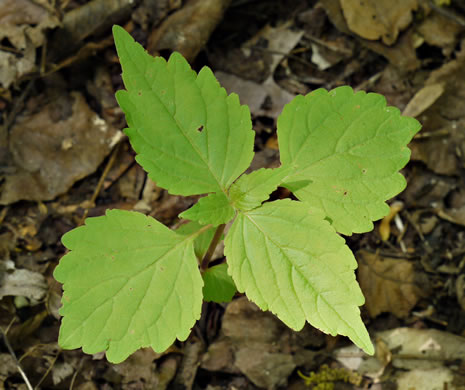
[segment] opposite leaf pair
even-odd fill
[[[112,210],[102,217],[88,219],[85,225],[66,234],[62,241],[70,251],[55,270],[56,279],[65,284],[59,344],[66,349],[82,347],[87,354],[106,350],[108,360],[119,363],[140,347],[150,346],[161,353],[177,339],[185,340],[200,314],[202,299],[221,301],[232,298],[235,287],[264,310],[270,310],[292,329],[300,330],[306,321],[327,333],[345,335],[368,353],[373,353],[373,347],[360,315],[359,307],[365,301],[355,278],[356,260],[339,233],[365,232],[373,228],[372,222],[386,215],[389,209],[385,201],[403,190],[406,181],[398,171],[409,161],[410,152],[406,146],[420,127],[415,119],[402,117],[397,109],[386,106],[385,98],[376,94],[354,93],[350,87],[342,87],[329,91],[319,89],[304,97],[298,96],[286,106],[278,121],[278,138],[282,165],[276,169],[262,169],[245,175],[253,156],[254,136],[248,107],[240,105],[237,95],[227,95],[208,68],[203,68],[197,76],[180,54],[174,53],[168,61],[150,56],[121,27],[113,29],[126,90],[117,92],[118,102],[125,113],[129,127],[126,132],[137,155],[136,159],[159,186],[176,195],[209,194],[179,216],[193,221],[174,232],[154,219],[135,212]],[[227,263],[208,269],[202,276],[198,266],[214,234],[214,229],[231,221],[232,225],[224,240]],[[278,186],[288,187],[299,200],[265,202]]]

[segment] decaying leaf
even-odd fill
[[[418,0],[341,0],[341,5],[345,18],[350,29],[360,36],[366,39],[373,40],[382,39],[385,44],[390,45],[395,42],[400,31],[409,25],[412,19],[412,12],[418,8]]]
[[[4,39],[7,45],[11,45],[14,49],[12,53],[0,49],[0,86],[7,88],[20,77],[36,69],[36,49],[44,44],[45,40],[44,31],[48,28],[52,28],[58,25],[59,21],[56,15],[51,14],[47,9],[29,0],[1,0],[0,5],[0,40],[4,46]]]
[[[424,294],[420,288],[415,282],[415,274],[412,262],[401,259],[389,258],[383,258],[379,255],[370,253],[365,251],[360,251],[356,254],[359,261],[358,279],[366,300],[365,306],[371,317],[375,317],[379,314],[385,312],[390,312],[400,318],[404,318],[409,315],[410,311]]]
[[[114,145],[121,137],[121,132],[111,127],[94,112],[90,109],[82,95],[77,92],[72,92],[70,96],[61,95],[54,101],[42,108],[39,112],[18,118],[17,123],[11,130],[9,146],[13,159],[12,174],[5,177],[0,197],[0,204],[8,204],[21,200],[50,200],[68,190],[74,182],[95,171]]]
[[[47,292],[48,286],[44,277],[42,274],[25,269],[14,269],[10,272],[4,272],[4,270],[0,268],[0,300],[5,296],[18,296],[25,297],[34,301],[38,301],[44,298]]]
[[[159,26],[150,35],[147,49],[151,54],[155,54],[161,50],[166,49],[180,52],[188,61],[192,61],[203,48],[207,42],[211,34],[223,17],[224,13],[232,0],[190,0],[184,7],[171,15]]]

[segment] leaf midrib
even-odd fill
[[[359,336],[357,331],[342,317],[340,315],[326,299],[326,298],[316,291],[317,291],[310,282],[307,282],[312,288],[315,293],[315,295],[320,296],[323,301],[330,307],[335,314],[342,322],[346,324],[348,328],[352,330],[358,337],[361,340],[360,336]],[[249,219],[252,224],[271,242],[278,248],[281,250],[282,246],[277,244],[273,239],[266,234],[249,214],[245,212],[240,211],[242,215]],[[283,256],[290,262],[292,268],[295,269],[298,274],[305,280],[307,279],[292,262],[287,256]],[[299,305],[302,307],[299,296],[296,293],[296,298],[299,299]],[[306,320],[309,321],[306,317],[305,311],[302,312]],[[292,249],[298,250],[296,247]]]
[[[207,168],[213,178],[216,182],[220,190],[224,193],[226,193],[226,190],[221,183],[212,170],[209,164],[205,159],[203,155],[199,150],[195,144],[191,139],[184,131],[178,122],[176,118],[176,113],[177,107],[175,103],[174,107],[175,111],[174,115],[171,115],[169,111],[165,105],[156,92],[152,88],[150,83],[146,76],[146,71],[141,72],[139,67],[136,61],[134,61],[130,55],[126,45],[126,41],[124,41],[126,52],[126,60],[132,62],[142,76],[148,88],[148,91],[154,95],[161,105],[165,110],[169,116],[173,118],[173,121],[180,132],[188,142],[201,159]],[[144,65],[147,69],[148,66],[155,66],[155,62],[144,62],[143,66]],[[174,84],[173,86],[175,96],[177,92],[176,83],[176,77],[174,77]],[[194,80],[195,87],[200,91],[200,96],[202,96],[200,89]],[[169,63],[165,62],[164,64],[168,70]],[[129,86],[125,85],[128,91],[130,91]],[[205,106],[205,102],[202,97],[202,101]],[[210,130],[207,127],[205,130],[206,131]],[[175,97],[173,101],[176,101]],[[196,75],[195,80],[197,79]]]

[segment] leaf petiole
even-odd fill
[[[217,228],[211,242],[205,255],[201,263],[200,269],[202,273],[208,268],[208,265],[218,244],[220,241],[224,231],[226,225],[224,224],[220,224]]]

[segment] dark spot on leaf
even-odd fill
[[[362,173],[365,174],[366,174],[367,170],[368,169],[363,168],[365,169],[362,169]]]
[[[348,193],[348,191],[344,191],[343,195],[346,196]]]
[[[202,125],[198,127],[197,130],[198,132],[202,132],[204,128],[204,126]]]
[[[142,92],[140,91],[138,91],[138,95],[141,96],[142,94]]]

